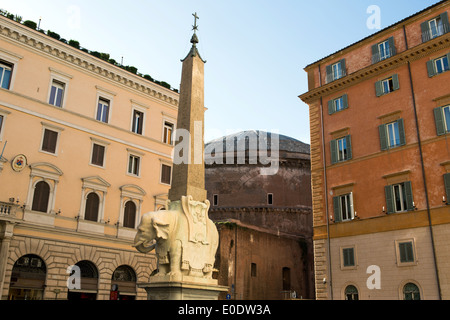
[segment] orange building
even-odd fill
[[[157,267],[155,254],[143,255],[131,247],[141,215],[164,206],[171,181],[172,155],[171,133],[176,123],[179,94],[146,78],[96,56],[91,52],[74,47],[43,32],[0,15],[0,142],[2,155],[0,161],[0,299],[110,299],[111,290],[119,299],[146,299],[145,289],[137,289],[137,282],[147,282],[151,272]],[[71,267],[75,265],[81,269],[81,286],[68,286]]]
[[[316,298],[322,299],[450,299],[450,251],[447,246],[450,239],[450,71],[450,28],[449,21],[450,1],[446,0],[438,3],[305,67],[308,77],[308,91],[299,98],[309,105],[311,133],[311,175],[312,183]]]

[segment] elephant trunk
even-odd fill
[[[153,244],[149,246],[146,246],[147,242],[148,241],[142,240],[134,244],[133,247],[135,247],[139,252],[143,253],[147,253],[153,250],[156,246],[156,242]]]

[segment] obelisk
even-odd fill
[[[191,39],[192,46],[187,56],[182,61],[182,74],[181,78],[177,125],[176,132],[182,129],[186,130],[190,135],[190,143],[181,139],[176,134],[175,152],[174,157],[179,157],[177,145],[182,142],[183,146],[188,145],[188,148],[184,148],[183,152],[189,151],[188,163],[184,162],[178,164],[174,161],[173,169],[172,186],[169,192],[169,201],[179,201],[182,196],[190,195],[196,201],[205,202],[207,195],[205,188],[205,170],[203,161],[204,147],[204,112],[205,108],[204,103],[204,66],[205,62],[201,57],[197,48],[198,38],[196,34],[198,16],[194,13],[195,21],[193,28],[194,33]]]

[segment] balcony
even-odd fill
[[[9,203],[0,201],[0,219],[4,218],[5,217],[11,217],[15,218],[16,216],[16,210],[18,207],[19,206],[15,204],[10,202]]]

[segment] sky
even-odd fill
[[[310,144],[309,107],[297,97],[308,91],[306,74],[304,67],[440,1],[437,0],[276,0],[120,0],[68,0],[0,0],[0,8],[21,16],[25,20],[40,21],[40,29],[57,32],[63,39],[79,41],[81,46],[90,50],[108,53],[113,59],[126,65],[135,66],[141,74],[150,74],[154,79],[167,82],[179,90],[181,78],[181,61],[189,51],[194,21],[193,12],[198,14],[198,48],[203,59],[207,61],[205,65],[205,106],[208,110],[205,114],[205,142],[226,135],[244,130],[262,130],[286,135]],[[374,6],[380,10],[373,11]]]

